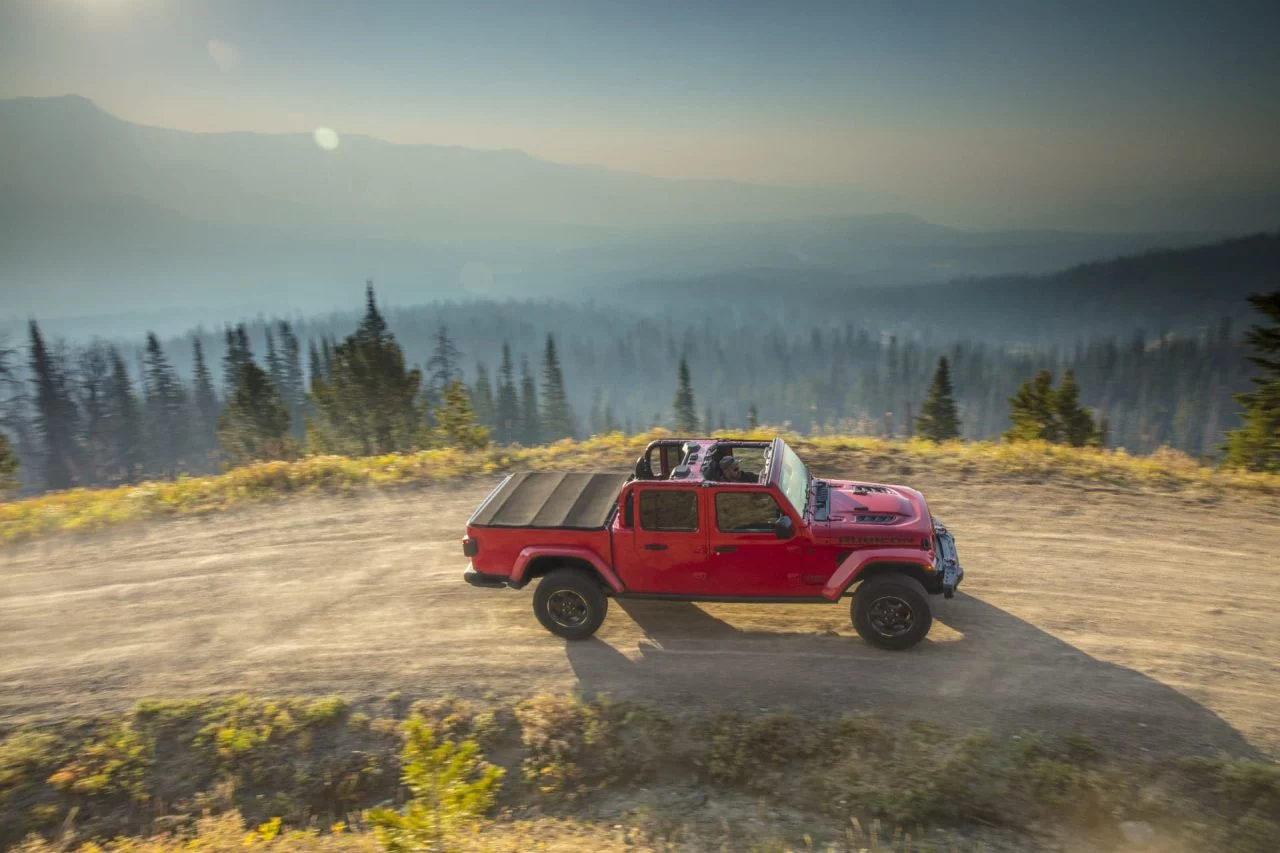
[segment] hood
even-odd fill
[[[863,522],[887,524],[915,521],[925,512],[922,496],[914,490],[903,487],[852,481],[826,480],[829,487],[828,519],[833,523],[852,523]]]

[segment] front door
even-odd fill
[[[631,563],[628,574],[634,581],[628,584],[630,592],[681,595],[705,594],[709,585],[705,515],[700,490],[694,487],[679,488],[667,486],[637,489],[634,543],[634,553],[628,555]]]
[[[714,518],[710,534],[713,585],[717,594],[751,597],[806,597],[818,595],[826,578],[812,565],[805,539],[798,536],[783,540],[776,537],[775,524],[782,511],[773,495],[768,490],[745,488],[738,490],[720,487],[714,491]]]

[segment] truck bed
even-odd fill
[[[628,479],[626,474],[608,473],[524,472],[509,476],[480,507],[469,523],[480,527],[502,527],[598,529],[605,527],[622,487]]]

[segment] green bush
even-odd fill
[[[478,745],[471,739],[459,743],[439,738],[426,720],[415,716],[405,724],[406,741],[402,756],[402,780],[413,796],[402,811],[380,808],[370,811],[368,817],[379,841],[389,853],[409,853],[413,851],[448,851],[456,848],[454,838],[477,823],[492,808],[504,772],[480,758]]]

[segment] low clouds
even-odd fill
[[[210,58],[220,71],[227,73],[234,71],[239,66],[241,57],[238,49],[231,43],[217,39],[210,39],[207,43],[207,51]]]

